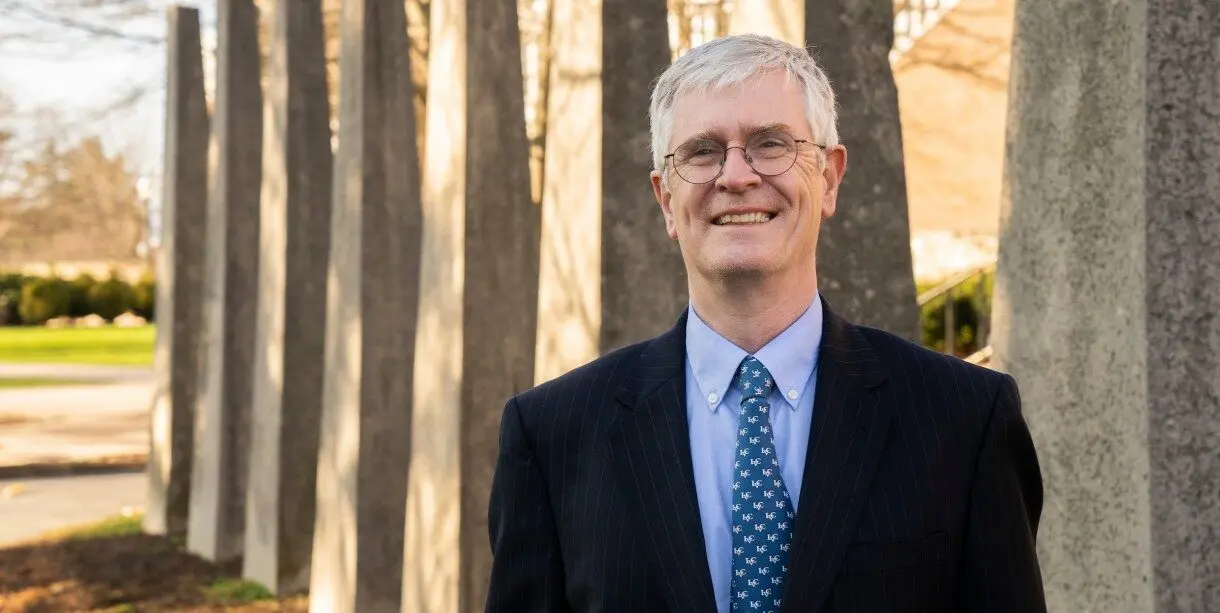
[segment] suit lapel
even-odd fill
[[[885,371],[868,343],[859,330],[830,311],[824,304],[823,339],[819,354],[813,419],[795,528],[788,586],[783,605],[786,612],[819,610],[827,597],[854,531],[879,463],[889,427],[891,407],[881,401],[876,389],[885,381]]]
[[[664,592],[671,611],[714,612],[716,608],[695,489],[685,405],[685,313],[673,328],[647,345],[617,395],[622,405],[610,432],[610,443],[617,483],[629,496],[636,526],[646,547],[657,554],[654,581]]]

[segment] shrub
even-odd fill
[[[0,292],[11,290],[16,290],[19,292],[27,280],[26,276],[19,273],[0,273]]]
[[[57,278],[49,277],[30,280],[23,286],[18,310],[20,318],[24,323],[35,325],[42,325],[51,319],[67,315],[70,307],[70,290],[68,284]]]
[[[150,271],[146,271],[132,287],[134,299],[132,305],[132,311],[137,315],[143,318],[151,323],[154,319],[155,312],[156,292],[155,280],[153,275]]]
[[[18,312],[19,294],[15,300],[8,292],[0,291],[0,326],[7,326],[19,323],[19,314]]]
[[[26,279],[24,275],[12,273],[0,274],[0,326],[20,324],[19,306],[21,299],[21,291]]]
[[[85,273],[67,282],[70,294],[68,316],[75,318],[85,317],[93,312],[89,298],[89,291],[99,282],[92,275]]]
[[[990,271],[958,286],[954,291],[952,300],[955,327],[954,344],[954,353],[962,357],[967,356],[983,348],[989,339],[980,337],[986,331],[981,329],[990,318],[991,301],[994,284],[994,271]],[[946,296],[941,295],[921,307],[922,345],[938,351],[945,351],[945,320]],[[929,288],[923,287],[921,291]]]
[[[107,321],[112,321],[117,317],[130,310],[135,300],[134,292],[131,286],[122,280],[113,276],[109,279],[96,284],[89,290],[88,299],[91,313],[96,314]]]

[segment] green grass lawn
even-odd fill
[[[66,379],[35,377],[0,377],[0,390],[8,389],[34,387],[57,386],[87,384],[87,381],[82,381]]]
[[[138,513],[130,516],[122,515],[112,516],[93,523],[72,526],[59,530],[47,532],[40,536],[41,539],[87,539],[129,536],[141,534],[143,515]]]
[[[37,327],[0,327],[0,362],[13,363],[43,363],[148,366],[152,364],[153,345],[155,337],[155,326],[149,325],[137,328],[104,327],[100,328],[66,328],[56,329]]]

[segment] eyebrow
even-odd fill
[[[777,131],[786,133],[790,135],[794,133],[789,125],[782,123],[772,123],[748,127],[745,131],[747,139],[760,133]],[[720,141],[723,137],[723,132],[717,129],[713,129],[703,131],[693,135],[684,142],[689,142],[697,140],[709,140]]]

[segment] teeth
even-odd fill
[[[732,224],[742,224],[761,223],[771,220],[771,215],[767,213],[756,212],[754,213],[735,215],[723,215],[714,222],[719,225]]]

